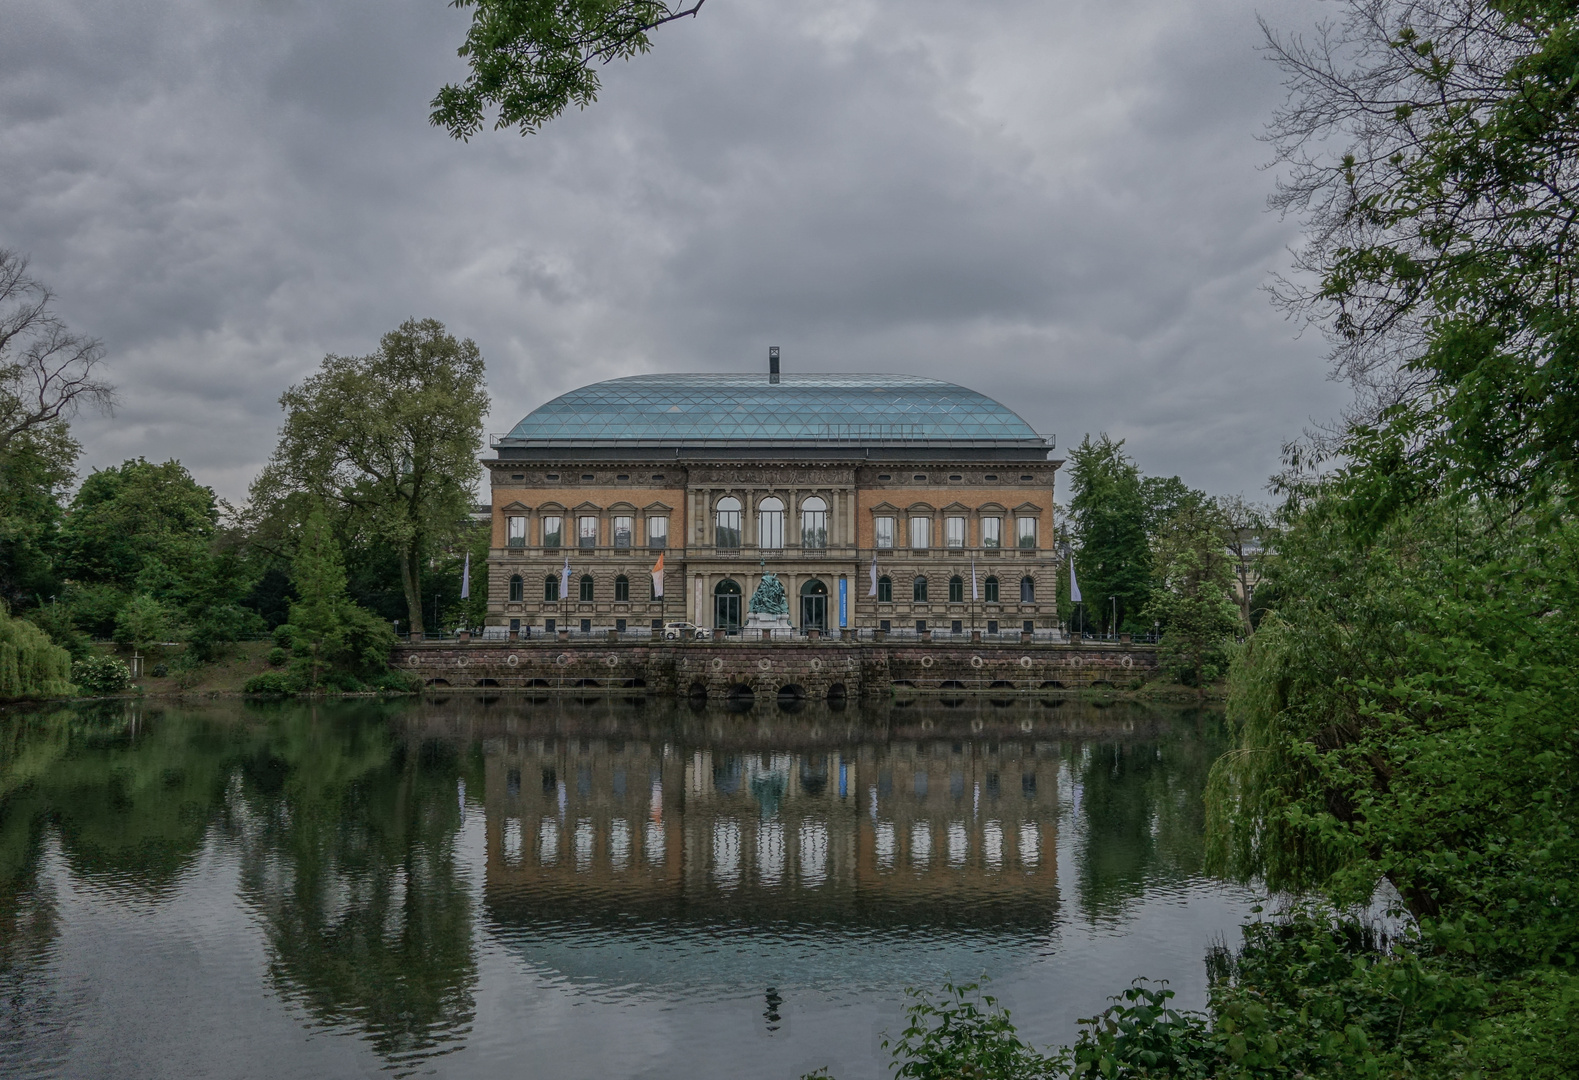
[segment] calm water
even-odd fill
[[[1204,950],[1219,935],[1233,941],[1252,896],[1201,876],[1202,784],[1224,738],[1213,714],[1070,702],[728,712],[649,702],[454,698],[392,704],[131,706],[0,715],[0,1075],[70,1077],[443,1075],[461,1077],[793,1077],[826,1064],[842,1079],[888,1076],[880,1034],[900,1028],[903,988],[986,973],[1034,1042],[1060,1042],[1136,975],[1169,979],[1186,1006],[1204,998]]]

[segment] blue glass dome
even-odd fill
[[[553,399],[527,415],[497,445],[648,443],[789,443],[930,444],[1041,447],[1044,441],[1018,414],[987,396],[952,383],[908,375],[817,373],[785,373],[778,383],[770,383],[766,374],[708,374],[637,375],[591,384]]]

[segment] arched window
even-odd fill
[[[928,583],[926,577],[918,575],[914,578],[913,585],[913,602],[926,602],[928,598]]]
[[[544,583],[544,601],[549,602],[557,602],[560,598],[560,576],[556,574],[551,574],[546,576]]]
[[[740,546],[741,518],[741,502],[732,496],[727,496],[717,501],[715,515],[715,544],[718,548],[735,549]]]
[[[986,602],[993,603],[999,602],[999,581],[996,576],[987,576],[984,582],[984,597]]]
[[[961,576],[956,575],[950,578],[948,587],[949,591],[948,595],[950,603],[962,603],[964,598],[963,591],[963,580]]]
[[[522,602],[524,598],[524,584],[521,575],[512,575],[509,580],[509,602]]]
[[[594,578],[590,575],[584,575],[580,577],[579,588],[579,598],[580,602],[591,602],[594,597]]]
[[[769,496],[758,503],[758,544],[761,549],[775,550],[783,548],[784,534],[784,504],[779,498]]]
[[[614,589],[614,598],[616,602],[628,602],[630,598],[630,582],[626,575],[621,574],[616,577]]]
[[[880,603],[892,603],[893,599],[893,585],[891,577],[884,575],[879,578],[877,588],[877,598]]]
[[[1035,603],[1035,584],[1034,579],[1030,576],[1026,576],[1021,578],[1020,587],[1020,603]]]
[[[802,547],[806,549],[822,549],[827,547],[827,503],[819,497],[813,496],[803,500],[801,504]]]

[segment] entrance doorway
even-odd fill
[[[724,630],[731,633],[738,632],[741,626],[742,594],[741,586],[735,581],[727,579],[718,583],[714,591],[714,628]]]
[[[801,632],[817,629],[821,632],[827,632],[827,606],[828,590],[826,584],[817,579],[811,579],[801,586]]]

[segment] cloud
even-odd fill
[[[895,370],[954,379],[1003,399],[1065,447],[1100,429],[1124,437],[1144,468],[1217,491],[1258,491],[1284,440],[1340,404],[1314,334],[1300,339],[1260,292],[1296,233],[1262,208],[1271,182],[1256,135],[1279,94],[1276,72],[1256,54],[1255,8],[1238,1],[958,5],[922,0],[730,0],[658,33],[652,54],[605,70],[601,101],[531,137],[491,132],[462,146],[426,124],[427,102],[441,82],[457,77],[465,14],[436,3],[156,0],[130,7],[72,0],[15,0],[0,54],[0,244],[30,252],[75,328],[104,337],[126,406],[114,419],[79,419],[88,467],[135,455],[178,458],[234,499],[272,449],[281,391],[331,353],[364,353],[406,316],[434,316],[480,344],[489,363],[497,432],[552,395],[594,379],[648,371],[756,369],[777,343],[790,370]],[[1261,12],[1285,26],[1308,17],[1291,2]]]

